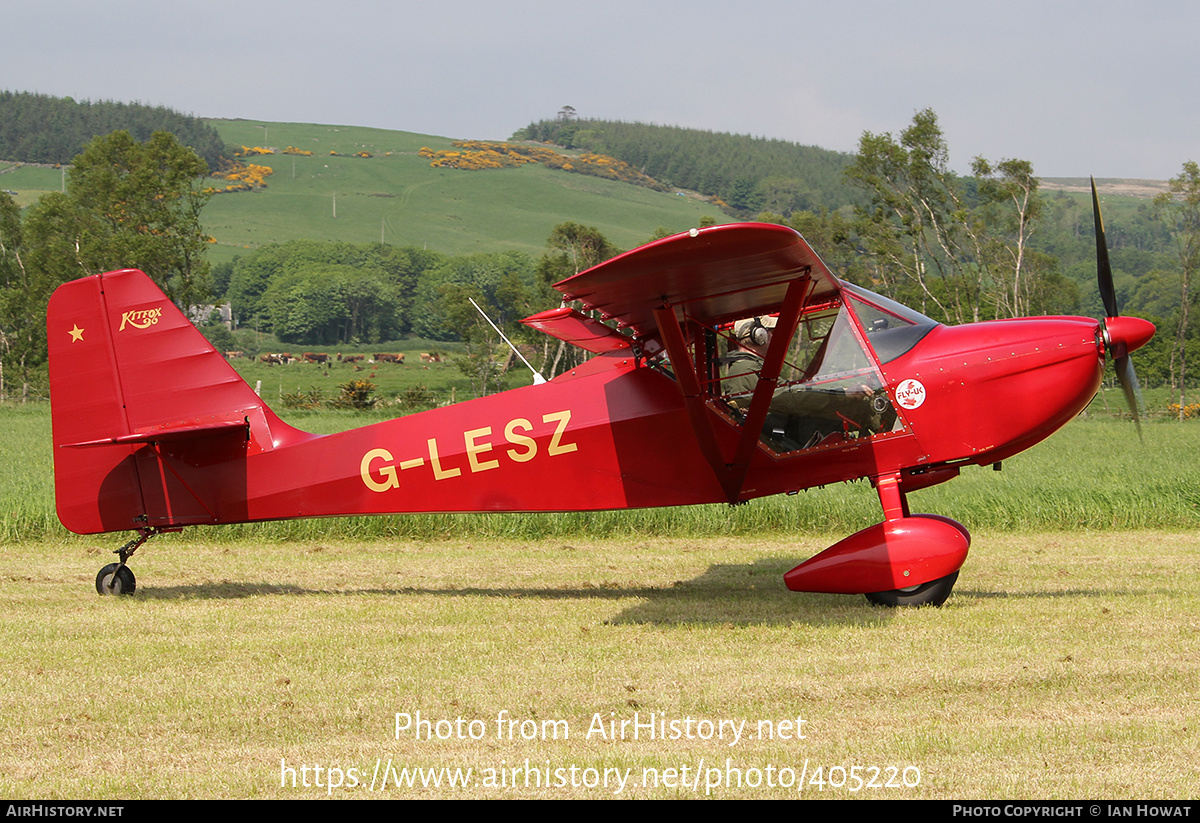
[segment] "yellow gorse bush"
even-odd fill
[[[211,187],[204,189],[207,194],[218,194],[252,190],[266,187],[265,179],[273,173],[273,169],[267,166],[255,164],[239,164],[232,164],[219,173],[212,175],[217,178],[228,180],[230,184],[221,188]]]
[[[431,167],[470,170],[494,169],[540,162],[547,167],[640,185],[662,191],[666,187],[622,161],[602,154],[585,153],[577,157],[569,157],[546,147],[482,141],[457,141],[452,144],[462,151],[450,150],[435,151],[427,147],[420,148],[419,156],[429,159]]]

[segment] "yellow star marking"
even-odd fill
[[[77,324],[73,324],[74,328],[69,331],[73,342],[82,341],[84,329],[79,328]]]

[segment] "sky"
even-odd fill
[[[1199,159],[1200,4],[1194,0],[954,0],[846,0],[836,3],[801,0],[609,0],[605,2],[345,0],[330,3],[127,0],[38,0],[0,13],[0,89],[168,106],[198,116],[380,127],[464,139],[507,139],[516,129],[571,106],[583,117],[637,121],[759,136],[853,153],[863,132],[900,134],[919,110],[936,111],[955,171],[968,172],[972,158],[1029,160],[1038,176],[1166,179],[1178,175],[1184,162]]]

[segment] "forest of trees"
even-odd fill
[[[559,303],[561,297],[550,285],[621,252],[595,229],[567,221],[556,228],[548,239],[546,251],[539,259],[516,251],[451,256],[413,247],[309,241],[296,241],[268,246],[213,269],[214,300],[229,300],[238,326],[255,333],[235,336],[216,323],[201,327],[218,348],[258,353],[261,332],[268,332],[282,344],[318,347],[374,345],[411,336],[427,341],[465,343],[465,354],[457,360],[480,394],[494,387],[508,353],[472,301],[513,340],[523,344],[536,369],[549,378],[580,363],[579,351],[519,324],[520,319]]]
[[[400,248],[378,243],[365,245],[310,241],[294,241],[268,246],[218,268],[214,275],[218,286],[228,280],[227,291],[214,295],[214,299],[228,299],[239,325],[272,332],[283,344],[332,345],[396,340],[409,333],[434,341],[461,340],[462,330],[449,321],[442,307],[449,291],[458,288],[470,289],[472,295],[503,312],[502,320],[518,320],[510,316],[522,293],[533,288],[536,262],[527,255],[512,252],[451,257],[419,248]]]
[[[93,102],[22,92],[0,91],[0,159],[33,163],[68,164],[95,138],[117,131],[128,131],[138,142],[146,142],[156,130],[173,134],[181,144],[189,147],[214,170],[220,167],[225,148],[217,130],[199,118],[183,114],[161,106],[105,101]]]
[[[1105,316],[1097,286],[1095,234],[1090,204],[1060,192],[1045,196],[1029,161],[974,158],[971,177],[956,176],[948,167],[948,149],[933,110],[924,110],[898,135],[865,133],[845,176],[868,196],[869,204],[852,209],[793,212],[790,216],[762,214],[757,219],[790,224],[808,238],[838,275],[901,301],[947,323],[1050,314]],[[1189,308],[1196,298],[1189,284],[1200,253],[1200,171],[1189,162],[1172,182],[1170,192],[1105,225],[1120,312],[1144,317],[1157,325],[1158,335],[1133,358],[1144,384],[1179,388],[1182,407],[1184,383],[1196,384],[1184,365],[1200,358],[1200,336],[1189,322]]]

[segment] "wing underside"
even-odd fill
[[[685,317],[710,327],[741,317],[778,313],[792,281],[808,280],[807,301],[835,294],[839,287],[836,279],[798,232],[784,226],[750,223],[708,227],[669,237],[632,250],[554,285],[569,300],[576,300],[637,338],[658,338],[659,331],[653,312],[667,306],[676,308],[679,319]]]

